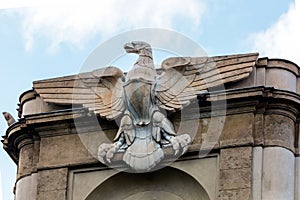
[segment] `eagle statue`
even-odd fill
[[[137,41],[125,43],[124,48],[127,53],[135,53],[139,55],[138,59],[130,71],[125,75],[120,69],[111,66],[84,73],[74,76],[65,77],[63,82],[59,81],[60,85],[53,78],[52,85],[48,83],[45,88],[45,82],[41,81],[34,82],[34,88],[39,95],[48,103],[62,104],[81,104],[100,116],[109,120],[114,120],[120,117],[120,125],[114,139],[114,143],[104,143],[99,146],[98,151],[98,159],[105,164],[110,163],[112,159],[117,152],[123,152],[123,158],[124,162],[137,172],[145,172],[149,171],[158,165],[164,159],[164,153],[163,149],[165,145],[172,146],[175,155],[182,155],[187,151],[188,147],[192,140],[188,133],[179,135],[176,133],[172,123],[166,116],[163,111],[170,111],[174,112],[182,109],[193,101],[197,99],[197,95],[208,91],[209,88],[215,87],[225,83],[240,80],[249,76],[258,57],[258,53],[241,54],[226,56],[204,57],[175,57],[169,58],[163,61],[161,66],[162,72],[158,74],[153,62],[151,46],[145,42]],[[73,92],[66,92],[68,87],[73,87]]]

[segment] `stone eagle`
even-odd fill
[[[4,117],[7,122],[8,127],[9,126],[16,122],[12,115],[11,114],[7,112],[4,112],[2,113]]]
[[[101,162],[105,163],[110,162],[115,153],[122,149],[124,150],[123,160],[134,170],[140,172],[148,171],[154,168],[164,157],[163,146],[167,143],[172,145],[175,155],[186,151],[191,142],[191,138],[189,134],[177,135],[171,122],[160,110],[173,111],[179,111],[196,99],[197,95],[208,91],[208,89],[229,82],[240,80],[249,76],[258,57],[258,53],[226,56],[206,57],[174,57],[164,60],[161,65],[162,73],[158,74],[153,62],[151,46],[145,42],[133,41],[124,45],[124,49],[129,53],[135,53],[139,55],[138,59],[130,71],[125,75],[120,69],[111,66],[84,73],[81,73],[76,76],[71,76],[34,82],[34,89],[46,102],[58,104],[81,104],[85,107],[104,118],[108,120],[113,120],[121,117],[119,129],[112,144],[100,144],[98,151],[98,157]]]

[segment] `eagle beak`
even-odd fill
[[[130,43],[126,43],[124,46],[125,51],[128,53],[138,53],[137,49],[136,51],[134,44],[133,46],[133,43],[129,42]]]

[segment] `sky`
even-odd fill
[[[17,0],[0,0],[0,84],[2,97],[0,101],[0,112],[8,111],[17,119],[16,108],[20,94],[32,88],[32,81],[78,73],[89,54],[99,45],[117,35],[140,28],[161,28],[171,30],[182,34],[191,39],[201,46],[209,56],[255,52],[260,52],[260,57],[283,58],[300,64],[300,28],[298,20],[300,19],[300,0],[254,0],[250,1],[242,0],[166,0],[162,1],[156,0],[133,1],[117,0],[105,0],[101,1],[87,0],[83,4],[78,1],[42,1],[30,0],[25,2]],[[14,198],[12,194],[16,171],[16,166],[4,150],[0,150],[0,200],[9,200]],[[4,136],[7,126],[4,117],[0,122],[0,133]],[[125,69],[120,61],[118,67]]]

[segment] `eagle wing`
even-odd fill
[[[107,67],[92,71],[92,72],[81,73],[77,75],[63,77],[39,81],[35,81],[33,84],[34,89],[45,102],[61,105],[73,105],[80,104],[97,114],[109,120],[113,120],[122,114],[125,108],[123,96],[122,82],[123,73],[120,69],[113,67]]]
[[[258,57],[258,53],[252,53],[248,54],[240,54],[227,56],[205,57],[177,57],[169,58],[163,61],[162,66],[163,71],[161,75],[157,77],[156,83],[155,94],[157,105],[164,109],[171,111],[179,110],[188,104],[200,94],[208,91],[208,89],[229,82],[240,80],[249,76]]]

